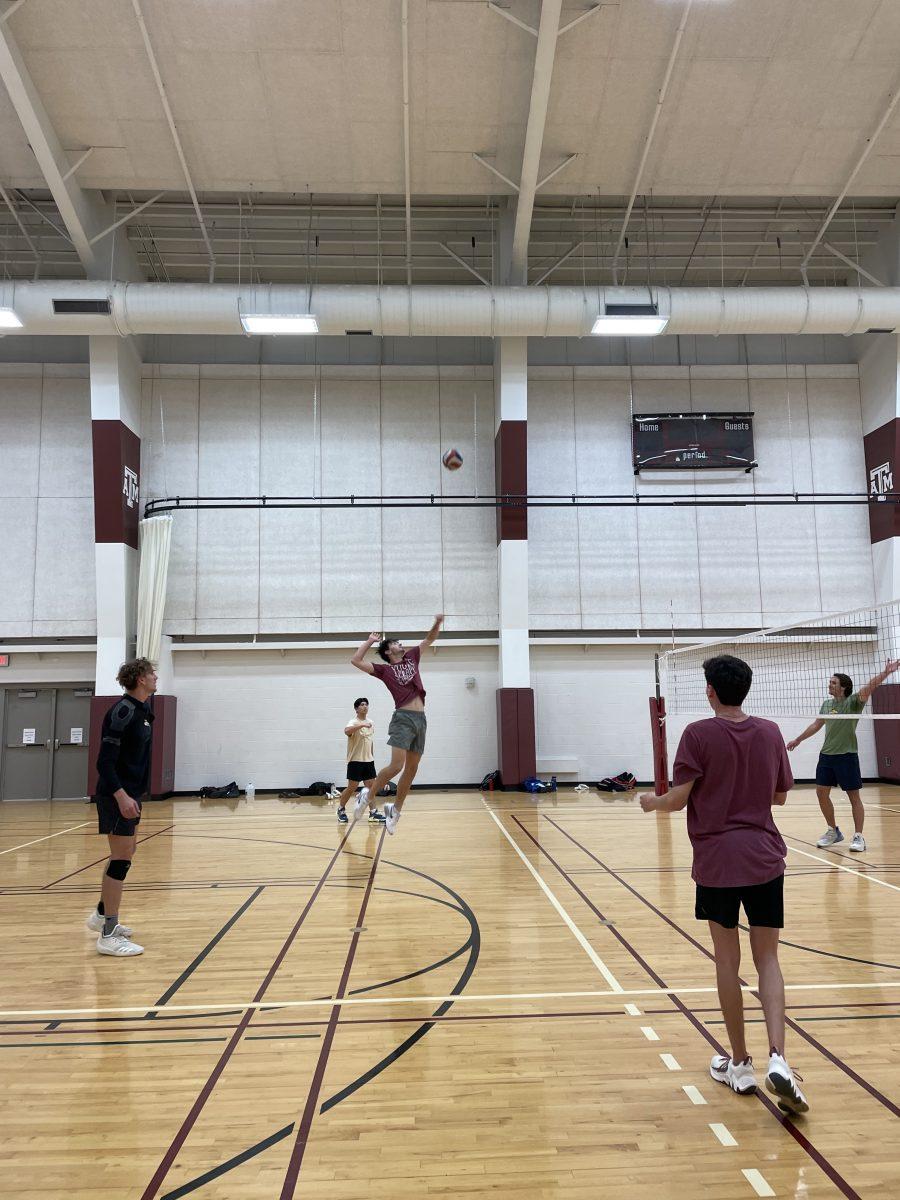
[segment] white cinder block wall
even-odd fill
[[[145,366],[142,499],[154,496],[493,492],[494,418],[491,370],[484,367],[231,367]],[[450,629],[493,633],[497,626],[496,553],[493,509],[251,512],[177,514],[165,630],[187,636],[366,633],[370,627],[422,632],[442,607]],[[774,624],[873,602],[872,566],[865,508],[532,509],[530,519],[530,604],[534,631],[743,626]],[[857,368],[852,366],[667,367],[532,367],[529,402],[529,485],[531,492],[632,493],[630,414],[642,411],[754,409],[758,468],[752,475],[701,473],[642,477],[641,492],[865,490]],[[86,367],[0,366],[0,526],[6,550],[0,564],[0,637],[94,636],[95,628],[89,393]],[[179,705],[178,789],[231,779],[277,788],[341,775],[343,723],[355,695],[371,693],[382,748],[390,706],[386,690],[348,667],[349,650],[176,652],[175,676]],[[647,700],[653,686],[652,645],[619,647],[535,646],[533,656],[539,758],[577,758],[582,779],[628,767],[646,778],[651,770]],[[447,646],[425,664],[431,727],[421,783],[476,781],[495,764],[496,649]],[[462,449],[466,468],[453,476],[440,468],[440,453],[452,444]],[[811,775],[816,749],[808,743],[794,761],[798,775]],[[865,734],[862,766],[875,769],[870,736]]]

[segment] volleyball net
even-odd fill
[[[710,716],[703,662],[722,653],[746,660],[753,671],[752,687],[742,708],[750,714],[777,720],[816,720],[827,697],[829,681],[834,674],[848,675],[856,691],[882,672],[888,662],[900,658],[900,599],[892,602],[812,617],[792,624],[761,629],[726,639],[711,639],[669,650],[657,656],[657,695],[650,701],[657,788],[667,779],[665,719]],[[828,720],[896,721],[900,716],[900,671],[874,691],[862,714],[835,715]]]

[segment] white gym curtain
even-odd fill
[[[154,662],[159,661],[166,593],[173,520],[171,516],[165,515],[145,519],[140,522],[140,561],[137,609],[137,635],[136,652],[138,657],[145,657]]]

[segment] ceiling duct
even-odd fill
[[[612,306],[648,303],[648,288],[531,287],[324,285],[318,287],[272,285],[253,288],[252,310],[274,315],[315,312],[320,334],[345,336],[347,330],[371,330],[375,336],[588,337],[599,315]],[[89,281],[7,282],[4,293],[23,326],[9,336],[57,334],[183,334],[244,336],[240,313],[248,311],[248,296],[235,285],[132,283],[118,282],[108,285],[108,309],[62,313],[61,302],[97,305],[96,284]],[[874,329],[900,328],[900,288],[881,287],[863,288],[676,288],[650,287],[649,301],[668,317],[665,335],[806,334],[858,334]]]

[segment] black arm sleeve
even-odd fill
[[[124,700],[118,702],[106,715],[103,722],[100,749],[97,760],[98,784],[106,794],[113,795],[123,787],[118,771],[118,766],[122,736],[133,718],[135,710],[131,704]]]

